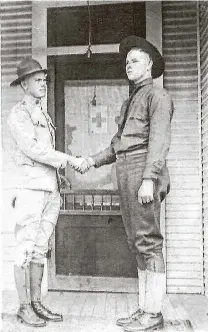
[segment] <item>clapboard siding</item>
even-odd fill
[[[23,57],[32,56],[32,1],[6,1],[0,3],[1,17],[1,84],[2,88],[1,93],[2,98],[1,103],[2,142],[3,148],[3,169],[2,182],[4,189],[3,201],[4,205],[2,228],[2,238],[3,250],[2,254],[3,268],[3,287],[6,289],[14,289],[13,266],[13,261],[14,239],[13,231],[14,225],[13,223],[11,201],[14,193],[10,188],[14,179],[14,166],[11,159],[12,148],[12,144],[10,139],[10,135],[7,124],[7,117],[10,110],[21,97],[22,92],[20,88],[11,88],[9,85],[12,80],[16,78],[16,65]]]
[[[199,19],[200,41],[200,54],[201,76],[201,97],[202,115],[201,113],[202,121],[202,159],[203,181],[203,216],[204,238],[204,273],[205,293],[208,297],[208,4],[202,1],[199,6]]]
[[[172,293],[182,292],[191,293],[203,293],[202,234],[201,207],[200,170],[200,143],[198,115],[198,84],[197,31],[197,13],[196,2],[173,2],[162,2],[163,28],[163,52],[166,63],[164,77],[164,87],[168,89],[174,100],[175,110],[172,125],[172,141],[168,159],[171,181],[171,191],[167,198],[166,205],[166,242],[167,272],[167,292]]]

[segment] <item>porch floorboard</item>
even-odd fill
[[[128,315],[137,308],[137,294],[105,293],[71,292],[49,292],[48,296],[44,303],[46,306],[50,304],[50,308],[58,312],[62,312],[65,320],[61,323],[48,323],[46,327],[37,329],[26,326],[17,322],[15,314],[18,307],[18,301],[16,291],[4,291],[3,294],[2,313],[3,311],[2,332],[24,332],[29,331],[56,332],[60,330],[62,332],[119,332],[124,330],[115,325],[115,320],[119,317]],[[165,320],[165,327],[164,332],[192,331],[197,332],[208,332],[208,299],[200,295],[188,295],[168,294],[165,299],[163,309],[163,313]]]

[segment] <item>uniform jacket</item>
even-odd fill
[[[95,162],[95,167],[99,167],[105,164],[110,164],[116,160],[116,154],[136,150],[147,151],[146,165],[143,174],[143,178],[148,178],[157,179],[158,175],[165,164],[165,160],[170,146],[171,132],[171,121],[173,113],[173,104],[168,92],[164,89],[158,88],[153,86],[153,80],[149,78],[140,83],[136,87],[136,91],[131,98],[131,102],[128,100],[122,105],[120,118],[118,126],[121,126],[123,121],[125,112],[128,106],[128,114],[122,133],[118,127],[118,131],[112,140],[110,146],[103,151],[93,156],[92,157]]]
[[[55,128],[49,115],[45,112],[42,109],[40,101],[30,96],[25,95],[22,101],[16,104],[11,111],[8,120],[9,127],[14,141],[15,147],[13,154],[13,158],[18,169],[18,173],[20,178],[17,187],[40,190],[52,191],[57,188],[57,177],[58,169],[66,166],[68,155],[55,150]]]

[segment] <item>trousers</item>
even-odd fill
[[[169,175],[166,166],[164,166],[157,180],[154,180],[154,199],[152,202],[145,204],[140,204],[138,201],[138,191],[142,183],[142,177],[145,166],[147,153],[144,152],[140,154],[128,155],[120,157],[116,160],[116,171],[122,217],[129,247],[132,252],[136,255],[139,270],[150,270],[163,273],[165,268],[162,250],[163,248],[163,237],[160,230],[160,216],[161,202],[165,197],[169,190]]]
[[[55,227],[60,209],[60,194],[58,189],[52,192],[26,189],[19,189],[16,196],[14,216],[16,224],[14,232],[15,238],[15,250],[14,261],[15,265],[20,266],[26,265],[30,262],[39,263],[43,264],[48,250],[49,241]]]

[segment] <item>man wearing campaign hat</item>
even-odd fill
[[[159,51],[150,43],[144,39],[136,36],[129,36],[121,42],[119,50],[121,54],[126,60],[126,73],[129,80],[133,82],[134,88],[132,93],[122,106],[117,133],[113,138],[109,147],[103,151],[86,159],[78,170],[83,173],[92,166],[97,167],[115,162],[122,217],[127,236],[127,240],[131,250],[136,256],[138,267],[139,291],[139,309],[128,318],[121,318],[117,320],[117,325],[124,327],[125,331],[131,332],[156,330],[163,327],[163,317],[161,312],[162,302],[165,291],[165,265],[162,251],[163,247],[163,237],[160,230],[160,215],[161,203],[169,191],[169,176],[165,161],[170,145],[171,121],[173,113],[173,104],[167,90],[153,86],[153,79],[160,77],[164,70],[164,61]]]
[[[41,103],[41,99],[46,95],[46,75],[47,71],[41,67],[40,63],[33,59],[22,59],[17,68],[17,77],[11,84],[11,86],[21,85],[24,92],[24,96],[22,100],[14,106],[9,115],[8,122],[15,147],[13,153],[14,160],[18,170],[19,181],[15,186],[17,190],[14,207],[14,215],[16,220],[15,233],[16,246],[15,250],[14,269],[16,286],[20,302],[20,307],[17,314],[18,321],[34,327],[41,327],[46,325],[46,321],[60,322],[64,318],[59,314],[53,313],[42,305],[41,300],[41,285],[43,276],[44,262],[48,249],[48,243],[56,224],[60,207],[60,189],[58,172],[60,168],[64,168],[68,164],[76,169],[82,158],[77,158],[55,150],[55,128],[50,117],[43,109]]]

